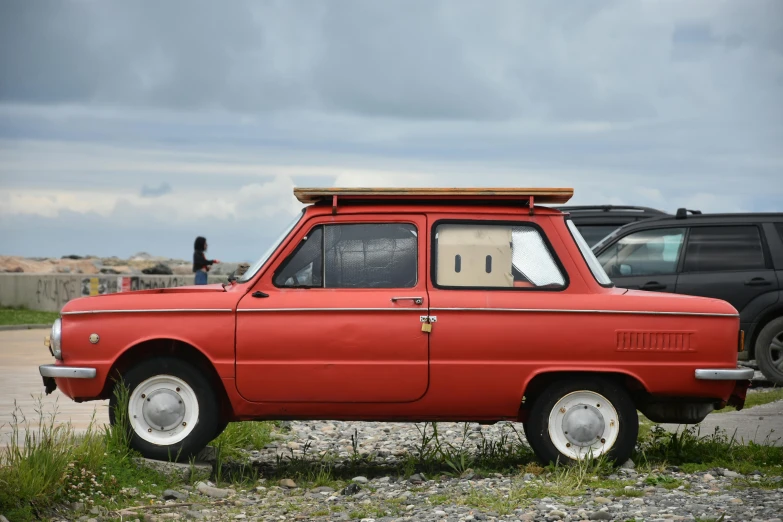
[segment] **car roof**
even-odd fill
[[[621,235],[637,230],[652,229],[662,227],[693,226],[693,225],[748,224],[769,222],[778,223],[783,223],[783,213],[723,213],[705,214],[699,213],[689,215],[685,209],[678,209],[678,215],[673,216],[669,215],[636,221],[623,225],[592,247],[595,252],[599,252]]]

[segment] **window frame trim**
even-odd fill
[[[559,292],[566,291],[570,286],[570,276],[561,261],[547,235],[541,226],[534,222],[523,220],[517,221],[513,220],[481,219],[454,219],[447,218],[434,221],[430,228],[430,281],[433,287],[440,290],[490,291]],[[438,251],[436,239],[437,227],[442,224],[485,225],[508,226],[525,226],[535,229],[538,233],[561,274],[564,280],[563,286],[555,288],[549,287],[500,287],[458,286],[441,285],[437,281],[437,269]]]
[[[699,274],[722,273],[734,273],[761,270],[774,270],[771,253],[761,224],[757,222],[751,222],[749,223],[722,223],[718,224],[702,223],[689,225],[685,243],[685,247],[678,272],[678,274]],[[724,228],[726,227],[746,227],[755,228],[758,232],[761,245],[764,264],[763,268],[745,268],[729,270],[688,271],[685,270],[685,259],[687,255],[687,248],[689,244],[691,231],[695,228]]]
[[[419,276],[422,260],[419,245],[421,230],[417,223],[411,220],[389,221],[323,221],[316,219],[304,235],[292,252],[283,259],[272,272],[271,283],[276,289],[319,290],[411,290],[417,288],[421,283]],[[325,227],[330,226],[353,225],[397,225],[404,224],[412,226],[416,232],[416,283],[410,287],[325,287],[326,281],[325,272],[326,268],[325,257],[325,246],[326,232]],[[301,250],[307,239],[318,227],[323,228],[320,253],[322,257],[322,286],[286,286],[277,284],[276,279],[281,268]]]

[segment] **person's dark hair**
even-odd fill
[[[197,251],[202,252],[205,250],[206,244],[206,238],[200,236],[196,238],[194,245],[194,250]]]

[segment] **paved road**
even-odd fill
[[[53,362],[52,358],[43,343],[47,330],[17,330],[13,331],[0,331],[0,446],[7,444],[10,439],[12,417],[15,407],[33,421],[30,426],[37,427],[39,400],[43,406],[46,416],[57,410],[57,420],[62,423],[70,422],[76,430],[85,431],[94,413],[98,426],[108,423],[108,401],[92,402],[77,404],[57,391],[48,397],[44,395],[42,381],[38,372],[38,365]],[[776,444],[783,446],[783,401],[737,412],[710,415],[701,425],[701,435],[711,434],[717,426],[727,431],[729,435],[736,434],[736,439],[745,443],[750,441],[763,442],[767,439]],[[664,425],[671,430],[678,429],[677,425]]]
[[[727,436],[732,437],[739,443],[746,444],[752,441],[761,444],[771,444],[777,446],[783,446],[783,400],[729,413],[713,414],[709,415],[699,426],[699,436],[712,435],[717,427],[725,431]],[[662,426],[670,431],[682,430],[683,426],[671,425],[667,424]]]
[[[78,404],[57,391],[47,397],[44,393],[43,385],[38,369],[39,364],[48,364],[54,361],[43,343],[48,331],[40,329],[24,330],[0,331],[0,446],[6,446],[11,438],[11,426],[15,409],[29,420],[31,429],[37,428],[39,421],[39,400],[45,415],[50,416],[57,409],[56,419],[61,423],[70,422],[76,430],[85,431],[95,411],[96,424],[100,426],[108,423],[108,401],[97,401]]]

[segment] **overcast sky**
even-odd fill
[[[783,211],[783,2],[776,0],[690,1],[410,1],[254,2],[138,1],[130,2],[1,0],[0,5],[0,254],[39,256],[86,254],[127,256],[140,251],[189,259],[196,234],[208,237],[211,256],[232,262],[258,258],[300,206],[292,196],[293,186],[574,186],[574,204],[638,204],[672,211],[681,206],[709,211]]]

